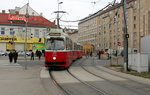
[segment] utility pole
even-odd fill
[[[27,68],[27,55],[26,57],[27,51],[27,32],[28,28],[27,30],[28,26],[28,16],[29,18],[28,9],[29,3],[27,3],[26,13],[25,17],[26,15],[25,29],[26,27],[25,34],[25,42],[24,46],[25,56],[25,71]]]
[[[15,32],[13,28],[12,29],[13,24],[13,21],[10,21],[11,25],[12,32],[11,30],[9,30],[13,33],[12,42],[12,50],[15,50],[14,41],[14,36]]]
[[[58,5],[57,18],[57,28],[60,29],[59,18],[60,20],[59,15],[60,11],[59,10],[59,4],[62,4],[64,2],[59,2],[59,0],[58,1]]]
[[[67,13],[64,11],[59,11],[59,5],[63,3],[64,2],[59,2],[59,0],[57,0],[58,2],[58,10],[53,13],[57,13],[57,19],[56,17],[57,21],[57,29],[60,29],[61,28],[59,23],[60,17],[59,18],[59,13]]]
[[[59,4],[62,4],[64,2],[59,2],[59,0],[58,1],[58,7],[57,20],[57,28],[59,29],[60,28],[59,21]]]
[[[125,69],[124,67],[125,71],[129,71],[128,66],[128,41],[129,35],[127,30],[127,26],[126,13],[127,9],[126,11],[126,0],[122,0],[123,2],[122,1],[123,5],[123,9],[124,21],[124,65]]]

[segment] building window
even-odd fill
[[[43,29],[42,33],[43,37],[45,37],[46,29]]]
[[[5,28],[1,28],[0,33],[1,31],[1,35],[4,35],[5,33]]]
[[[14,28],[10,28],[10,35],[13,36],[14,34]]]
[[[134,16],[134,22],[136,20],[136,16]]]
[[[133,34],[135,38],[137,36],[137,32],[135,32]]]
[[[134,46],[136,46],[137,42],[135,39],[133,42]]]
[[[39,29],[35,29],[35,33],[34,31],[35,35],[34,33],[35,37],[39,37]]]
[[[134,24],[134,30],[136,28],[136,24]]]

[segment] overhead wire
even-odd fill
[[[107,8],[111,5],[111,6],[115,6],[116,0],[112,1],[112,2],[108,4],[99,11],[101,11]],[[81,20],[76,20],[70,21],[72,20],[66,20],[60,19],[60,21],[69,23],[70,22],[78,22],[82,20],[80,19]],[[94,1],[96,4],[96,2],[100,2],[102,0],[97,0],[99,1]],[[71,26],[72,26],[72,25],[71,24]]]

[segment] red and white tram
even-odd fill
[[[77,59],[82,57],[82,46],[71,40],[67,34],[63,32],[59,32],[57,31],[55,32],[49,32],[47,38],[46,36],[45,47],[45,67],[60,67],[69,68],[69,67],[73,61]]]

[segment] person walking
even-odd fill
[[[17,63],[18,55],[18,54],[15,49],[13,54],[14,62],[15,63]]]
[[[98,53],[98,58],[101,59],[101,49]]]
[[[35,53],[38,58],[38,55],[39,49],[38,51],[37,49]]]
[[[86,58],[89,57],[89,51],[87,49],[86,54]]]
[[[40,50],[37,52],[37,54],[39,58],[40,61],[42,54]]]
[[[92,52],[91,50],[90,55],[92,58]]]
[[[31,55],[31,60],[34,60],[34,52],[32,50]]]
[[[13,54],[11,50],[9,54],[8,53],[9,58],[9,62],[12,63],[13,59]]]

